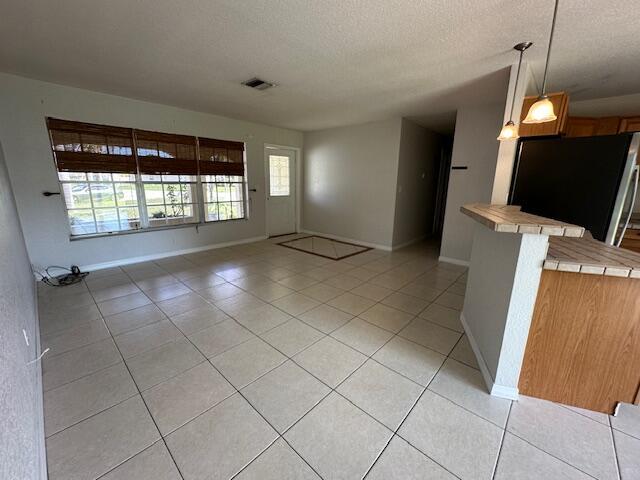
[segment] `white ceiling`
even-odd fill
[[[511,47],[519,41],[529,40],[535,43],[527,55],[540,82],[554,0],[114,0],[103,1],[71,0],[0,0],[0,70],[38,79],[301,130],[309,130],[407,115],[434,129],[450,129],[456,107],[464,101],[494,98],[505,93],[491,87],[494,76],[517,58]],[[549,82],[550,90],[568,90],[574,100],[640,93],[640,6],[637,0],[561,0]],[[279,86],[262,93],[240,86],[240,82],[256,75]]]

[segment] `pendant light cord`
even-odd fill
[[[549,41],[548,48],[547,56],[546,60],[542,86],[541,96],[545,96],[546,90],[546,86],[547,74],[549,63],[554,33],[558,8],[559,0],[555,0],[555,4],[552,23]]]
[[[520,52],[520,53],[517,72],[512,101],[510,112],[509,121],[513,122],[513,113],[516,96],[520,73],[524,50],[523,48]]]

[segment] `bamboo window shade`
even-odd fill
[[[98,172],[119,173],[155,175],[160,174],[183,175],[221,175],[244,176],[244,144],[239,142],[165,133],[47,118],[47,124],[58,170],[62,172]]]
[[[199,138],[200,174],[205,175],[219,175],[244,176],[244,143],[238,142],[228,141],[204,138]]]
[[[68,121],[48,118],[47,123],[58,170],[62,172],[103,172],[136,174],[136,163],[133,148],[132,133],[131,129]]]

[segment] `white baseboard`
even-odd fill
[[[43,389],[42,380],[42,362],[39,361],[34,365],[37,370],[36,381],[37,399],[38,417],[37,422],[40,435],[38,445],[38,455],[40,478],[44,480],[48,478],[47,458],[45,438]],[[34,285],[35,319],[35,335],[34,342],[36,350],[35,353],[35,358],[38,358],[41,354],[40,327],[40,323],[38,303],[38,282],[35,278]]]
[[[156,260],[173,256],[182,255],[233,246],[256,242],[267,239],[266,235],[254,237],[233,241],[220,243],[186,249],[170,251],[161,253],[134,257],[130,257],[123,259],[100,263],[80,266],[82,271],[93,271],[132,264],[142,262]]]
[[[406,242],[404,242],[398,245],[393,245],[392,248],[393,251],[401,249],[420,242],[424,240],[429,236],[427,235],[423,235],[421,236],[413,239]]]
[[[469,261],[443,256],[439,256],[438,261],[441,262],[449,263],[462,266],[469,267],[470,263]]]
[[[326,237],[331,239],[360,245],[368,247],[382,250],[387,251],[391,251],[392,247],[387,245],[377,244],[349,238],[339,236],[331,234],[303,229],[299,232]]]
[[[467,323],[463,313],[461,311],[460,319],[472,349],[474,353],[484,380],[491,395],[512,400],[518,400],[519,396],[519,392],[517,387],[509,387],[497,384],[495,382],[484,359],[477,343]]]

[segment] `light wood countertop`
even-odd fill
[[[547,258],[544,263],[544,269],[551,270],[621,277],[640,278],[640,254],[624,249],[615,247],[593,239],[585,237],[586,238],[550,238]]]
[[[579,226],[526,213],[521,211],[519,206],[482,204],[474,203],[476,204],[468,204],[461,207],[461,212],[465,214],[489,228],[497,232],[529,234],[542,234],[551,236],[566,237],[573,237],[578,238],[584,235],[585,229]]]

